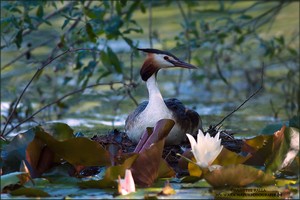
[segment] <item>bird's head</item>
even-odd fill
[[[141,75],[143,81],[147,81],[151,76],[159,71],[159,69],[166,68],[178,67],[190,69],[196,69],[197,67],[183,61],[182,61],[172,54],[168,52],[155,49],[148,49],[150,48],[142,49],[138,48],[138,50],[142,51],[147,53],[147,57],[140,71],[140,75]]]

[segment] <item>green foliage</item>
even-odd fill
[[[245,157],[224,149],[214,163],[226,166],[222,169],[207,175],[206,179],[214,186],[232,185],[243,186],[253,183],[269,183],[273,180],[268,173],[294,173],[299,167],[299,153],[289,164],[282,169],[282,164],[286,159],[286,155],[294,151],[291,147],[291,134],[299,130],[299,116],[295,117],[299,112],[299,28],[294,28],[294,14],[285,8],[293,8],[294,2],[259,2],[222,1],[214,2],[188,1],[126,1],[63,1],[1,1],[1,100],[10,102],[8,112],[3,114],[0,122],[9,124],[4,136],[11,130],[18,130],[15,125],[25,120],[32,121],[46,121],[74,115],[80,113],[80,118],[85,118],[93,112],[104,115],[109,114],[113,119],[117,118],[124,99],[132,99],[132,95],[139,79],[139,67],[142,61],[134,48],[148,43],[165,50],[179,51],[178,55],[198,66],[199,70],[186,75],[182,73],[171,81],[178,95],[184,80],[190,80],[198,92],[183,94],[198,103],[232,102],[238,98],[243,99],[259,86],[261,75],[259,69],[265,63],[264,88],[264,98],[270,99],[270,109],[258,111],[266,116],[272,115],[276,118],[290,119],[287,130],[280,132],[276,138],[273,133],[280,129],[284,123],[267,125],[261,132],[262,135],[246,140],[242,150],[250,154]],[[12,184],[20,183],[19,173],[21,163],[26,159],[32,178],[39,177],[52,170],[67,176],[71,169],[79,172],[83,166],[98,165],[110,165],[110,155],[101,146],[86,138],[76,138],[68,125],[60,123],[34,127],[14,137],[11,142],[1,142],[2,159],[1,164],[4,174],[0,179],[9,177],[1,189]],[[80,182],[84,187],[97,188],[116,186],[117,175],[123,173],[126,168],[136,168],[135,176],[139,177],[139,185],[151,185],[159,177],[174,177],[174,170],[160,157],[164,142],[158,142],[140,154],[138,158],[134,156],[117,166],[107,167],[103,179],[81,182],[74,178],[70,182]],[[86,94],[69,96],[66,100],[54,102],[60,97],[71,91],[84,88],[93,83],[110,83],[121,82],[117,88],[109,84]],[[205,176],[197,166],[189,163],[188,168],[192,177],[180,177],[183,182],[194,182]],[[13,191],[10,195],[45,196],[50,194],[34,188],[23,188]],[[32,73],[46,63],[50,63],[33,81],[13,113],[13,108],[24,89],[24,85],[31,81]],[[82,101],[98,101],[97,106],[93,106],[84,113]],[[33,113],[46,104],[52,105],[47,111],[34,118]],[[58,58],[55,57],[70,49],[82,48],[82,51],[71,51]],[[133,107],[127,103],[122,109],[123,114]],[[203,95],[206,92],[219,95],[220,99]],[[252,166],[265,166],[267,174]],[[148,158],[153,157],[152,163],[143,168]],[[194,183],[208,188],[207,181]],[[279,16],[283,11],[288,17],[281,21]],[[67,183],[63,176],[61,184]],[[241,175],[235,178],[237,170]],[[66,162],[69,166],[62,170]],[[11,114],[12,120],[6,122]],[[104,108],[111,109],[105,113]],[[142,98],[136,94],[138,100]],[[59,164],[58,168],[52,167]],[[124,42],[126,47],[122,48]]]
[[[107,95],[114,95],[129,101],[132,98],[127,98],[134,87],[127,87],[137,85],[139,67],[135,69],[135,61],[139,59],[135,51],[135,47],[141,44],[149,35],[150,43],[161,46],[166,50],[180,51],[180,55],[199,66],[199,70],[187,75],[194,85],[202,85],[210,93],[212,82],[222,80],[225,84],[220,86],[220,91],[224,92],[223,99],[227,101],[233,98],[246,96],[258,86],[260,75],[256,70],[261,67],[261,60],[266,64],[265,70],[275,62],[283,70],[282,75],[277,76],[267,74],[264,78],[266,91],[286,100],[281,102],[278,97],[272,100],[270,113],[276,118],[278,115],[290,117],[296,114],[299,109],[297,91],[299,91],[299,70],[292,63],[296,64],[299,52],[296,44],[298,40],[297,34],[278,34],[267,37],[262,34],[276,25],[275,20],[285,7],[290,6],[290,2],[260,2],[242,3],[237,1],[208,3],[206,7],[199,2],[171,1],[154,2],[140,1],[90,1],[56,1],[5,2],[1,4],[2,15],[1,19],[2,49],[5,55],[13,49],[18,48],[14,55],[20,51],[25,52],[22,57],[12,56],[4,56],[5,64],[2,68],[4,76],[1,80],[4,86],[2,94],[8,102],[18,98],[24,87],[15,87],[10,82],[13,76],[17,81],[17,85],[22,85],[31,79],[19,70],[30,63],[43,63],[70,48],[91,48],[90,52],[85,50],[67,54],[54,61],[35,78],[35,85],[30,86],[27,92],[33,95],[25,95],[21,100],[23,109],[13,117],[16,122],[24,120],[22,113],[26,113],[25,119],[33,114],[32,101],[44,105],[53,101],[55,97],[64,95],[67,91],[83,88],[94,82],[123,82],[122,87],[112,91],[106,90]],[[55,118],[65,117],[69,110],[76,108],[76,103],[88,99],[85,95],[81,97],[73,96],[62,106],[62,102],[56,103],[48,117]],[[180,92],[181,77],[179,80],[172,80],[176,93]],[[170,12],[159,12],[161,7],[170,9],[171,17],[167,17]],[[123,42],[127,45],[124,50],[120,47]],[[198,99],[197,92],[190,99]],[[237,76],[233,72],[242,73],[241,77]],[[27,66],[32,70],[39,68]],[[106,101],[101,96],[99,101]],[[8,118],[9,113],[2,118]],[[20,76],[13,75],[20,72]],[[131,56],[131,50],[135,53]]]

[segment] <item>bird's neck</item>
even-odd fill
[[[149,100],[148,107],[152,107],[156,108],[167,109],[166,105],[165,104],[162,96],[157,84],[156,80],[156,76],[154,73],[146,82],[149,95]]]

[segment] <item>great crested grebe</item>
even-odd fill
[[[138,105],[138,106],[127,118],[125,124],[125,129],[128,136],[134,143],[138,143],[146,128],[155,126],[156,122],[162,119],[171,119],[175,121],[175,126],[174,126],[166,139],[166,144],[171,145],[179,144],[186,137],[186,133],[194,134],[198,133],[198,129],[202,129],[202,122],[199,115],[196,111],[186,108],[177,98],[163,99],[163,98],[158,87],[156,78],[159,70],[165,68],[180,67],[190,69],[196,69],[197,67],[180,60],[175,56],[168,52],[155,49],[150,49],[137,49],[147,53],[147,56],[140,71],[140,76],[146,83],[149,95],[149,101],[145,101]]]

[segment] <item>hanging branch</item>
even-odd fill
[[[35,29],[37,29],[43,22],[44,21],[45,21],[55,16],[65,10],[71,7],[72,5],[73,7],[74,2],[71,2],[67,4],[59,9],[58,9],[44,17],[43,21],[39,22],[38,23],[34,25]],[[33,31],[33,29],[27,29],[23,31],[22,35],[23,37],[27,35]],[[8,46],[9,45],[5,45],[1,46],[1,48],[2,49]],[[11,43],[10,41],[9,43]]]
[[[32,51],[33,50],[50,42],[55,40],[60,37],[59,36],[55,36],[55,37],[43,42],[40,44],[33,47],[29,48],[18,56],[12,60],[8,63],[2,66],[1,69],[2,70],[6,68],[17,61],[25,55]],[[79,16],[66,32],[63,35],[70,33],[79,23],[81,19],[81,16]],[[85,7],[87,7],[87,8],[91,5],[92,1],[89,1]],[[46,17],[48,19],[52,16],[54,16],[54,12]],[[57,48],[56,46],[53,50],[53,52],[57,50]],[[65,7],[65,8],[69,7],[71,4]],[[56,11],[55,14],[60,13]]]
[[[115,84],[122,84],[122,82],[113,82],[109,83],[99,83],[93,84],[77,90],[71,91],[73,92],[68,93],[52,102],[44,106],[35,112],[30,116],[11,129],[4,134],[2,134],[4,137],[8,135],[11,132],[17,128],[21,125],[33,118],[36,115],[45,109],[51,106],[52,105],[60,102],[67,97],[84,91],[85,89],[94,87],[99,86],[105,86],[103,85],[113,86]]]
[[[218,126],[221,124],[229,117],[235,112],[237,111],[247,102],[258,93],[261,92],[259,91],[263,88],[263,84],[264,68],[264,63],[262,63],[261,78],[261,84],[259,88],[253,93],[243,102],[236,108],[232,111],[226,116],[217,124],[211,128],[209,129],[213,130]]]
[[[12,117],[15,112],[20,101],[28,88],[34,79],[41,73],[43,69],[55,60],[59,58],[68,53],[84,50],[93,51],[95,51],[95,49],[77,48],[79,49],[69,49],[60,54],[55,57],[49,57],[37,70],[33,76],[27,84],[21,93],[16,102],[13,109],[8,118],[6,122],[2,131],[1,135],[4,135],[6,129],[11,120]]]

